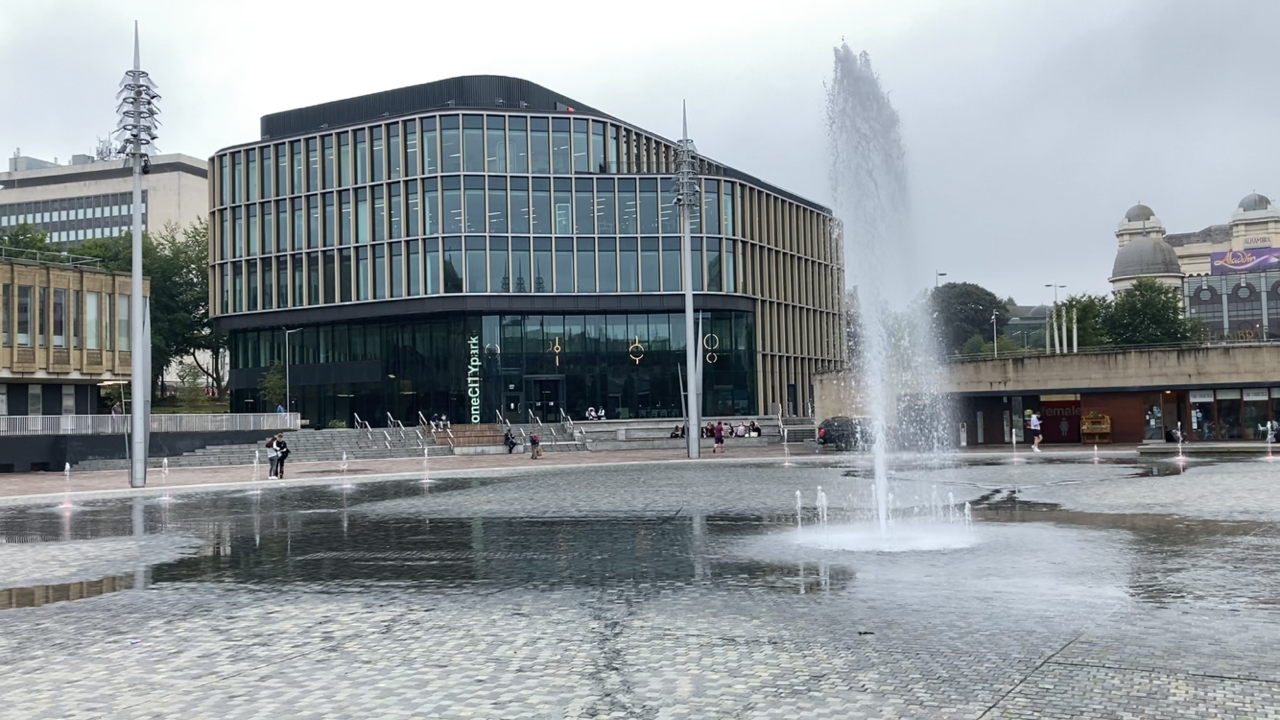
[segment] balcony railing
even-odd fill
[[[239,414],[185,414],[151,415],[149,419],[150,433],[259,431],[283,431],[300,429],[300,417],[298,413],[243,413]],[[52,416],[0,416],[0,436],[95,435],[123,435],[129,431],[131,418],[127,415],[56,415]]]

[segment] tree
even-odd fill
[[[1191,341],[1195,336],[1195,325],[1183,316],[1183,303],[1179,289],[1167,286],[1152,278],[1141,277],[1137,279],[1129,289],[1118,292],[1103,316],[1101,324],[1113,345],[1173,343]]]
[[[47,250],[47,234],[25,223],[22,223],[0,234],[0,247],[27,250],[43,251]]]
[[[1076,330],[1079,347],[1094,347],[1109,344],[1109,338],[1103,323],[1103,317],[1109,312],[1112,302],[1106,296],[1084,293],[1068,297],[1062,304],[1066,311],[1068,344],[1072,344],[1072,329]],[[1042,334],[1040,338],[1041,347],[1044,339]]]
[[[934,321],[934,330],[942,345],[943,352],[954,353],[974,335],[986,338],[992,337],[992,316],[995,312],[997,328],[1003,327],[1008,321],[1008,309],[1002,300],[988,290],[972,283],[946,283],[934,289],[930,296],[931,308]]]
[[[191,363],[180,363],[176,374],[179,382],[178,387],[178,396],[181,403],[189,408],[206,400],[203,384],[204,374],[198,367]]]
[[[263,412],[273,410],[275,406],[282,405],[286,398],[287,390],[286,378],[281,365],[277,359],[260,377],[258,384],[259,394],[265,405]]]
[[[225,390],[225,373],[222,368],[222,358],[226,345],[225,337],[213,332],[208,318],[207,222],[201,220],[181,229],[170,223],[154,237],[143,234],[143,272],[150,280],[150,311],[153,381],[158,380],[173,362],[185,356],[191,356],[196,364],[212,381],[220,396]],[[121,236],[88,240],[76,247],[77,254],[101,259],[105,269],[127,273],[132,271],[132,236],[127,233]],[[202,360],[198,353],[201,349],[208,351],[212,357]]]

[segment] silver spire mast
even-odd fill
[[[700,416],[701,376],[698,370],[698,357],[700,350],[700,339],[695,327],[694,314],[692,236],[692,212],[700,197],[700,185],[697,174],[696,159],[696,150],[687,130],[687,106],[682,103],[682,138],[677,149],[676,195],[675,200],[679,206],[684,270],[683,285],[685,303],[686,361],[685,375],[687,386],[687,436],[688,458],[695,459],[700,456]]]
[[[154,152],[159,110],[155,103],[160,97],[148,74],[140,68],[140,51],[137,22],[135,21],[133,68],[127,71],[117,94],[119,119],[116,136],[120,152],[133,165],[131,293],[129,315],[129,347],[131,354],[130,487],[145,487],[150,407],[150,336],[143,293],[143,270],[142,175],[150,172],[150,155]]]

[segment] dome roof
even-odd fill
[[[1267,210],[1271,208],[1271,202],[1266,196],[1256,193],[1253,193],[1243,198],[1238,205],[1238,209],[1246,212]]]
[[[1152,236],[1145,235],[1134,238],[1123,246],[1117,254],[1113,267],[1112,278],[1166,275],[1183,275],[1176,253],[1172,247],[1162,239]]]
[[[1125,215],[1125,222],[1142,222],[1152,220],[1155,216],[1151,208],[1143,204],[1137,204],[1129,209]]]

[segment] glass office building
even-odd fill
[[[604,408],[611,418],[680,417],[684,361],[683,256],[674,188],[675,144],[524,80],[482,76],[457,78],[264,116],[260,141],[219,151],[210,161],[212,315],[230,338],[232,411],[261,410],[257,379],[274,362],[288,363],[294,407],[314,426],[353,419],[417,421],[417,414],[445,413],[459,423],[560,417],[561,410],[579,419],[588,407]],[[691,225],[695,300],[702,348],[704,413],[718,415],[803,414],[809,406],[812,373],[833,368],[845,358],[840,304],[844,275],[836,225],[828,209],[705,158],[700,161],[701,199]]]

